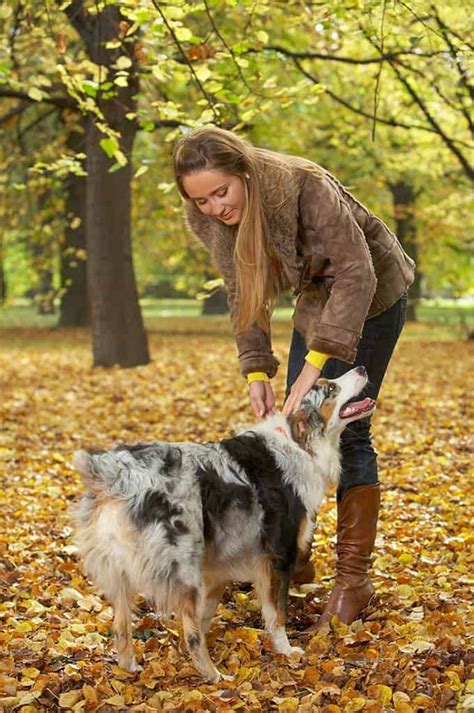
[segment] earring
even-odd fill
[[[250,178],[250,175],[247,173],[244,174],[244,175],[247,180],[251,179]]]

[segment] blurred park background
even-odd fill
[[[93,364],[130,366],[146,363],[150,357],[145,329],[162,329],[168,317],[184,329],[222,319],[206,315],[226,309],[214,271],[205,253],[184,230],[179,196],[173,184],[170,157],[175,140],[193,126],[212,122],[240,132],[256,144],[309,158],[330,170],[367,206],[390,225],[418,266],[417,280],[410,293],[410,335],[429,334],[449,338],[468,338],[474,329],[472,234],[469,201],[473,88],[469,76],[469,6],[453,2],[366,0],[319,1],[231,0],[162,3],[155,0],[32,2],[5,0],[0,9],[0,122],[1,156],[0,329],[92,326]],[[289,295],[275,316],[286,321],[292,313]]]

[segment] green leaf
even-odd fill
[[[7,19],[13,14],[13,7],[9,5],[8,6],[5,2],[0,5],[0,19],[6,20]]]
[[[175,29],[175,33],[178,40],[184,42],[189,41],[193,37],[193,33],[187,28],[184,27],[180,27]]]
[[[162,191],[162,192],[166,194],[171,192],[175,187],[175,185],[174,181],[172,182],[162,182],[158,185],[158,189]]]
[[[204,83],[208,79],[212,76],[212,72],[211,71],[207,66],[203,65],[199,66],[195,70],[196,75],[200,81]]]
[[[119,146],[118,142],[112,138],[108,137],[100,140],[100,145],[103,150],[110,159],[115,155],[118,150]]]
[[[137,170],[134,175],[134,178],[138,178],[140,176],[144,174],[149,170],[149,166],[147,166],[141,165]]]
[[[28,95],[32,100],[37,101],[41,101],[45,98],[46,94],[38,88],[36,87],[31,87],[28,91]]]
[[[82,89],[86,95],[93,97],[97,96],[98,87],[97,83],[94,82],[90,80],[84,80],[82,84]]]
[[[152,69],[151,70],[154,77],[159,81],[165,81],[167,77],[166,75],[161,68],[157,65],[153,65]]]
[[[164,138],[164,142],[169,143],[175,140],[180,134],[181,133],[179,128],[175,128],[177,129],[174,129],[170,132],[166,134]]]
[[[164,13],[168,19],[175,20],[179,20],[185,15],[183,8],[171,5],[165,8]]]
[[[115,64],[115,67],[120,70],[124,70],[130,68],[132,65],[132,61],[128,56],[122,55],[123,56],[119,57]]]

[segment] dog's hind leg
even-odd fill
[[[202,614],[201,625],[203,632],[207,634],[210,628],[210,626],[218,604],[221,598],[225,588],[225,583],[213,583],[210,587],[206,589],[205,596],[205,600]]]
[[[114,620],[113,625],[115,645],[117,655],[118,665],[122,668],[130,672],[136,671],[140,668],[136,660],[134,653],[131,621],[132,607],[134,595],[127,578],[123,574],[118,580],[117,586],[111,597],[114,609]]]
[[[183,595],[181,612],[183,623],[185,641],[193,663],[206,679],[214,683],[218,682],[221,679],[229,678],[220,673],[211,661],[207,647],[205,636],[202,626],[202,619],[204,604],[204,598],[202,594],[195,589],[189,589]]]
[[[285,626],[287,611],[287,599],[289,583],[289,573],[281,572],[274,569],[273,564],[269,558],[265,557],[260,559],[257,565],[257,571],[255,581],[255,588],[260,599],[262,607],[262,612],[266,629],[272,640],[275,653],[289,655],[293,653],[304,653],[300,647],[292,647],[288,639]]]

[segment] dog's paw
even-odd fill
[[[206,676],[207,680],[208,680],[212,683],[217,683],[220,681],[232,681],[234,680],[234,676],[227,675],[222,673],[216,669],[215,670],[211,675]]]
[[[142,671],[143,667],[138,663],[134,656],[133,659],[126,662],[118,662],[118,665],[123,669],[129,673],[136,673]]]
[[[294,658],[299,658],[306,653],[305,652],[301,647],[295,646],[291,646],[288,651],[286,655],[291,658],[296,657]]]

